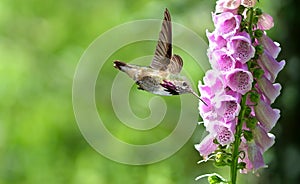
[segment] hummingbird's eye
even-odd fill
[[[185,82],[184,81],[182,85],[184,86],[187,86],[187,83]]]

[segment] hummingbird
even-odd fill
[[[191,93],[199,99],[206,105],[206,103],[200,98],[196,92],[194,92],[189,82],[185,77],[180,75],[183,65],[183,61],[181,57],[177,54],[172,55],[172,30],[171,17],[167,8],[164,12],[164,17],[161,30],[159,34],[158,43],[157,42],[155,53],[150,66],[141,66],[132,64],[128,64],[123,62],[119,60],[114,60],[114,67],[123,72],[124,72],[131,78],[135,81],[138,86],[138,89],[147,91],[154,94],[166,96],[179,95],[187,93]]]

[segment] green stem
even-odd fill
[[[232,161],[230,173],[231,175],[231,184],[236,184],[237,175],[238,167],[239,150],[240,142],[241,144],[241,139],[243,124],[244,116],[246,108],[245,107],[247,94],[246,94],[242,97],[241,106],[241,111],[238,117],[238,123],[236,127],[235,138],[235,140],[232,147]]]
[[[230,168],[231,184],[236,184],[238,167],[239,149],[239,148],[241,141],[242,131],[246,106],[247,95],[248,93],[244,94],[241,101],[241,110],[238,117],[238,122],[236,128],[235,136],[235,140],[232,147],[232,163]],[[251,38],[253,39],[253,32],[252,28],[254,13],[253,8],[251,8],[249,9],[250,15],[248,28],[248,32]]]
[[[248,29],[249,34],[251,38],[252,40],[253,38],[253,32],[252,28],[253,30],[252,26],[254,14],[253,8],[250,8],[249,11],[250,11],[250,15]]]

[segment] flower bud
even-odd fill
[[[262,37],[264,33],[262,32],[264,31],[258,29],[254,31],[254,35],[257,39],[258,38]]]
[[[255,46],[255,48],[256,54],[260,55],[264,53],[264,47],[262,45],[259,45]]]
[[[255,11],[255,15],[261,15],[262,14],[262,10],[260,8],[256,8]]]

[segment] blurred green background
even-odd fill
[[[161,19],[163,10],[167,7],[171,12],[173,20],[186,26],[194,31],[205,39],[205,29],[213,30],[210,12],[214,9],[215,1],[204,0],[184,1],[177,0],[165,2],[157,0],[126,1],[66,0],[41,1],[37,0],[0,0],[0,162],[0,184],[22,183],[26,184],[45,183],[49,184],[70,183],[85,183],[89,184],[100,183],[156,183],[160,184],[183,183],[195,183],[194,178],[200,174],[217,171],[208,163],[197,165],[196,162],[200,159],[198,154],[192,146],[202,138],[203,129],[198,127],[189,142],[179,151],[171,157],[158,163],[144,166],[133,166],[117,163],[102,156],[90,147],[81,134],[75,120],[72,105],[72,82],[77,63],[84,51],[94,39],[111,28],[127,21],[149,18]],[[261,0],[260,7],[274,17],[275,27],[269,31],[270,37],[281,43],[282,49],[279,60],[286,59],[287,63],[285,68],[280,74],[278,80],[283,86],[282,94],[273,106],[282,109],[282,116],[279,122],[272,131],[276,136],[276,144],[266,153],[265,158],[269,168],[259,172],[260,177],[252,174],[239,176],[241,183],[297,183],[300,179],[299,123],[298,119],[299,109],[300,60],[298,39],[299,25],[297,5],[298,1],[294,0],[281,1],[277,0],[269,1]],[[176,113],[179,105],[177,99],[165,98],[167,104],[171,104],[167,109]],[[157,130],[153,140],[163,138],[173,127],[162,131]],[[190,71],[194,83],[204,75],[195,71]],[[118,72],[112,68],[106,71],[107,78],[113,78]],[[123,131],[121,137],[126,141],[130,142],[133,135]],[[132,49],[128,48],[125,52],[130,55],[144,50],[139,48]],[[141,118],[149,113],[138,108],[134,110]],[[107,109],[105,118],[114,117],[114,112]],[[111,122],[114,126],[118,126],[117,122]],[[154,49],[155,43],[148,47]],[[226,168],[223,173],[228,174]],[[206,181],[201,181],[197,183],[206,183]]]

